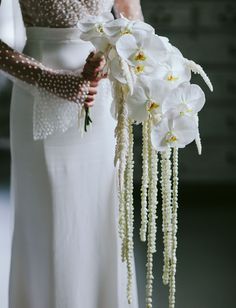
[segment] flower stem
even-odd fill
[[[85,109],[85,114],[84,127],[84,131],[87,132],[87,126],[89,126],[92,121],[89,114],[89,107],[84,107]]]

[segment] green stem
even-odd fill
[[[85,114],[84,129],[86,133],[87,131],[87,126],[89,126],[92,121],[89,114],[89,107],[85,107]]]

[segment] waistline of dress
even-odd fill
[[[40,41],[38,40],[47,41],[64,41],[68,40],[74,41],[72,40],[81,41],[85,42],[80,38],[81,32],[82,31],[78,28],[60,28],[42,27],[38,27],[34,26],[32,27],[26,27],[26,31],[27,41],[33,41],[35,40]]]

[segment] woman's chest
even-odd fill
[[[33,26],[56,27],[74,27],[79,20],[87,15],[99,15],[103,13],[111,10],[114,0],[19,0],[21,8],[23,19],[26,26]]]

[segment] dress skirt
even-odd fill
[[[76,124],[70,127],[64,132],[55,132],[44,139],[33,140],[33,112],[34,98],[33,94],[14,83],[10,112],[11,177],[11,202],[14,209],[14,217],[9,289],[9,308],[138,308],[138,299],[135,266],[133,280],[133,302],[129,305],[126,296],[127,271],[126,264],[121,262],[121,243],[118,233],[118,214],[117,173],[113,163],[115,147],[114,129],[116,123],[110,111],[112,97],[110,84],[107,79],[101,81],[94,106],[90,109],[94,127],[82,136]],[[93,49],[91,43],[80,40],[77,28],[61,29],[35,27],[27,29],[27,41],[23,52],[50,67],[60,69],[73,69],[82,68],[89,53]]]

